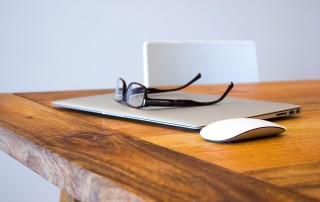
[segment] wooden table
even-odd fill
[[[16,159],[75,198],[82,201],[217,201],[320,201],[320,81],[277,82],[250,84],[236,84],[230,96],[291,103],[302,105],[302,113],[295,117],[272,120],[288,128],[283,135],[230,144],[214,143],[202,140],[199,131],[195,131],[136,121],[133,121],[53,107],[50,102],[54,100],[106,93],[111,93],[111,90],[10,94],[0,94],[0,149]],[[190,86],[186,91],[213,94],[219,94],[224,91],[225,85]]]

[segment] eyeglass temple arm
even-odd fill
[[[181,100],[163,99],[152,99],[148,98],[146,101],[144,106],[142,107],[153,106],[166,106],[171,107],[169,106],[182,107],[183,107],[202,106],[214,104],[218,103],[224,99],[234,86],[233,82],[231,82],[227,89],[222,96],[218,99],[214,101],[208,102],[201,102],[190,100]]]
[[[184,85],[176,88],[170,89],[163,89],[151,88],[147,88],[147,93],[156,93],[167,92],[180,90],[187,87],[193,83],[200,78],[201,78],[201,73],[198,73],[196,77],[191,80],[191,81]]]
[[[234,86],[233,82],[230,82],[230,83],[227,89],[221,97],[215,101],[211,102],[211,104],[213,104],[217,103],[221,101],[227,96]]]

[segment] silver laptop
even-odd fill
[[[249,117],[261,119],[268,119],[289,116],[297,114],[301,112],[301,106],[297,105],[283,103],[262,101],[246,99],[227,97],[224,100],[217,104],[205,106],[172,108],[162,107],[148,107],[140,109],[132,108],[124,104],[119,103],[114,100],[114,94],[106,94],[101,95],[54,101],[52,103],[53,105],[65,108],[101,114],[111,117],[120,117],[126,119],[130,119],[150,122],[192,129],[200,129],[209,124],[216,121],[225,119],[236,118]],[[189,99],[199,101],[211,101],[216,99],[220,96],[182,92],[178,92],[163,93],[148,95],[152,98],[175,99]]]

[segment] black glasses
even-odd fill
[[[177,88],[171,89],[165,89],[147,88],[143,85],[135,82],[129,84],[128,88],[127,88],[124,80],[120,78],[118,79],[117,86],[115,93],[115,97],[116,101],[121,102],[125,102],[129,106],[135,108],[139,108],[152,106],[165,107],[186,107],[201,106],[210,105],[218,103],[224,99],[234,86],[232,82],[230,84],[227,89],[224,93],[219,99],[209,102],[200,102],[191,100],[187,100],[161,99],[153,99],[148,97],[148,94],[155,93],[174,91],[182,89],[188,86],[195,81],[201,77],[201,74],[198,74],[193,80],[183,86]]]
[[[127,92],[127,87],[126,83],[122,78],[118,78],[117,83],[117,85],[115,91],[115,100],[119,102],[126,102],[126,98],[125,96]],[[196,77],[191,80],[191,81],[184,85],[176,88],[168,89],[167,89],[147,88],[142,85],[141,84],[139,85],[143,86],[145,91],[149,94],[167,92],[180,90],[187,87],[193,83],[200,78],[201,78],[201,74],[200,73],[196,75]],[[133,94],[139,94],[142,89],[138,88],[131,89],[134,90]]]

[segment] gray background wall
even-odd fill
[[[54,91],[59,90],[112,88],[118,75],[129,81],[143,82],[142,53],[142,43],[146,40],[254,40],[257,46],[260,75],[262,81],[320,79],[320,0],[268,0],[163,0],[159,1],[143,0],[38,0],[0,0],[0,92]],[[3,184],[8,182],[1,180],[0,185],[0,201],[4,201],[10,197],[8,201],[22,201],[17,195],[23,195],[23,190],[31,189],[31,184],[39,179],[40,183],[47,184],[35,175],[30,179],[23,176],[11,182],[15,184],[14,188],[7,189]],[[6,179],[2,175],[13,175],[19,171],[17,163],[0,153],[0,173],[0,179]],[[57,201],[58,188],[43,185],[36,188],[39,195],[45,197],[45,201]],[[28,194],[22,199],[27,202]]]

